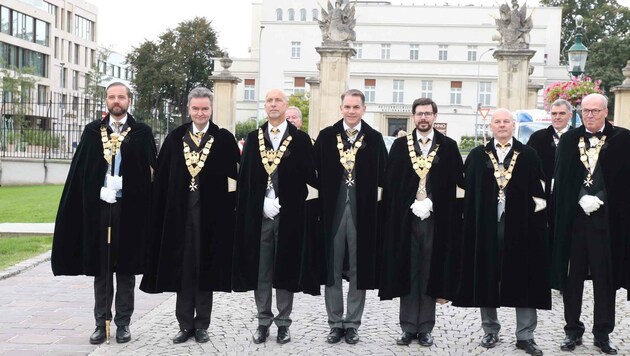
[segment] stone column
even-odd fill
[[[326,127],[331,125],[340,119],[340,112],[341,96],[348,88],[349,72],[348,67],[350,57],[357,53],[353,48],[350,48],[347,43],[338,43],[337,45],[324,43],[323,47],[316,47],[316,51],[320,54],[321,58],[320,65],[320,85],[319,106],[316,107],[319,126],[312,125],[309,121],[309,132],[314,129],[317,132]]]
[[[320,79],[312,77],[306,79],[306,81],[310,87],[309,119],[309,129],[308,133],[312,139],[316,139],[320,130],[320,121],[319,112],[320,104],[319,106],[320,92]]]
[[[628,60],[627,65],[621,70],[625,78],[622,84],[611,89],[615,94],[614,123],[614,125],[630,129],[630,60]]]
[[[512,111],[516,110],[529,108],[529,91],[528,87],[529,81],[529,61],[535,54],[535,50],[523,49],[497,49],[493,54],[494,58],[498,60],[498,85],[499,89],[497,107],[501,108],[505,108]]]
[[[219,126],[228,130],[234,134],[236,121],[236,88],[241,79],[232,75],[229,69],[232,63],[231,58],[221,58],[220,62],[224,69],[218,74],[210,77],[214,84],[213,90],[214,94],[213,105],[213,113],[212,118],[214,123]]]
[[[537,84],[529,83],[528,86],[528,104],[526,108],[529,109],[537,109],[538,97],[538,91],[543,88],[543,84]]]

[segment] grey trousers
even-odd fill
[[[346,204],[339,226],[334,237],[333,247],[334,269],[334,285],[325,287],[325,301],[328,318],[328,322],[331,328],[358,328],[361,323],[361,319],[365,304],[366,290],[357,290],[357,240],[356,227],[352,217],[350,205]],[[344,319],[344,309],[342,285],[342,279],[343,265],[346,243],[348,247],[349,261],[349,275],[350,283],[347,298],[347,312]]]
[[[519,308],[515,308],[516,314],[516,330],[515,332],[517,340],[528,340],[534,338],[534,334],[537,324],[537,313],[535,308]],[[480,308],[482,323],[482,327],[485,333],[489,333],[498,334],[501,327],[497,315],[497,308]]]
[[[292,321],[290,317],[293,301],[293,293],[289,291],[280,289],[276,289],[276,301],[278,313],[275,317],[271,309],[272,299],[272,289],[275,259],[275,248],[278,238],[280,217],[276,216],[274,220],[263,217],[261,229],[260,254],[259,261],[258,288],[254,291],[254,295],[258,313],[258,322],[260,326],[270,326],[273,322],[278,326],[290,326]]]
[[[411,224],[410,277],[410,293],[400,298],[400,311],[399,318],[402,331],[412,333],[430,333],[435,325],[435,321],[436,299],[426,295],[427,286],[429,278],[433,243],[433,237],[434,225],[432,214],[429,218],[422,220],[415,216]]]

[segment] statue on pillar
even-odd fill
[[[334,7],[329,0],[328,3],[328,12],[322,8],[322,20],[319,21],[319,26],[322,32],[323,42],[338,42],[347,44],[348,41],[355,41],[356,35],[354,28],[356,24],[355,13],[354,7],[347,4],[343,5],[343,0],[336,0]]]
[[[501,5],[499,9],[500,13],[500,17],[495,20],[496,25],[499,32],[499,36],[494,36],[493,39],[499,41],[499,49],[528,49],[530,41],[529,33],[533,27],[533,22],[530,14],[529,18],[526,13],[526,3],[519,7],[518,0],[511,0],[512,8],[506,3]]]

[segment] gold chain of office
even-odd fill
[[[259,149],[262,163],[268,175],[267,184],[267,189],[270,189],[272,187],[271,176],[277,167],[280,163],[283,156],[286,151],[288,146],[292,140],[292,135],[287,136],[278,149],[278,151],[271,149],[266,149],[263,132],[261,128],[259,128],[258,131]]]
[[[489,157],[492,163],[494,170],[494,176],[496,180],[499,190],[498,196],[497,198],[499,202],[505,202],[505,189],[509,182],[512,177],[512,172],[516,163],[518,156],[521,153],[515,150],[510,161],[509,166],[507,170],[504,169],[502,165],[499,165],[496,159],[491,151],[486,151],[486,153]]]
[[[183,141],[183,152],[187,169],[191,176],[190,191],[194,191],[198,188],[196,182],[196,176],[198,175],[205,165],[205,162],[211,150],[214,141],[214,137],[210,136],[210,137],[200,152],[191,149],[191,148],[187,143]]]
[[[132,128],[128,127],[121,133],[112,132],[112,134],[108,136],[106,124],[102,124],[100,130],[101,134],[101,138],[103,149],[103,155],[107,163],[111,165],[112,161],[112,157],[115,157],[117,153],[120,149],[121,145],[125,138],[128,133],[129,133]]]

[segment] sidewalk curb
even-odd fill
[[[23,261],[12,266],[7,268],[6,270],[0,271],[0,280],[3,280],[19,274],[24,271],[28,270],[44,262],[50,261],[51,257],[51,250],[50,250],[28,260]]]

